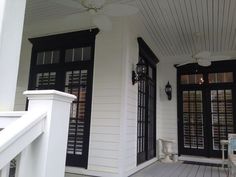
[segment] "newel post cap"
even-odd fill
[[[56,100],[65,102],[69,102],[70,103],[77,98],[75,95],[70,94],[63,92],[55,90],[27,90],[29,91],[24,91],[23,94],[24,95],[30,100]]]

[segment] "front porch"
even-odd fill
[[[180,162],[167,164],[158,162],[156,162],[131,176],[129,177],[227,177],[227,168],[222,169],[221,165],[216,164],[189,162],[183,161],[185,162],[181,161]],[[66,174],[66,177],[87,177],[82,175]]]
[[[1,149],[7,149],[0,135],[0,177],[8,177],[9,163],[17,154],[22,154],[24,164],[36,165],[36,160],[42,163],[37,164],[37,170],[26,165],[22,168],[24,173],[18,173],[16,177],[146,177],[227,177],[228,168],[222,168],[220,159],[212,161],[206,158],[202,163],[197,163],[199,156],[219,158],[221,154],[221,140],[228,140],[228,133],[236,133],[236,29],[235,17],[236,1],[229,0],[215,1],[178,0],[154,0],[150,1],[134,0],[110,0],[104,1],[104,7],[113,4],[127,5],[139,9],[138,13],[132,16],[118,17],[111,17],[113,27],[108,31],[93,23],[93,14],[86,14],[83,4],[86,0],[53,0],[3,0],[0,4],[0,32],[0,82],[0,116],[2,111],[23,111],[28,105],[22,92],[26,90],[57,90],[71,94],[77,97],[73,102],[70,109],[67,101],[67,115],[63,117],[61,112],[65,111],[65,107],[60,105],[54,109],[46,110],[44,102],[32,107],[42,110],[41,115],[35,115],[34,109],[28,116],[25,127],[18,125],[19,132],[25,132],[33,118],[39,122],[40,130],[16,153],[10,156],[7,163],[5,158],[1,155]],[[164,146],[159,142],[160,138],[173,143],[173,150],[170,154],[191,155],[196,157],[189,159],[179,157],[179,162],[170,164],[158,162],[164,155],[162,151]],[[37,138],[51,133],[51,129],[47,129],[43,125],[52,125],[44,121],[52,117],[44,115],[48,112],[55,113],[53,125],[53,138],[45,138],[49,143],[43,141],[41,146],[34,145]],[[49,159],[48,164],[40,159],[38,153],[32,153],[35,157],[24,156],[25,150],[28,146],[36,149],[40,147],[45,159]],[[9,142],[16,142],[7,136],[13,134],[9,129],[5,136]],[[50,170],[57,161],[61,164],[53,169],[60,169],[60,176],[56,170]],[[137,74],[136,66],[142,64],[142,73]],[[64,148],[54,156],[56,146]],[[43,149],[50,146],[53,153]],[[54,139],[58,140],[59,145],[55,145]],[[41,169],[50,171],[44,174]],[[57,95],[64,94],[52,91]],[[186,163],[187,159],[193,163]],[[58,119],[57,114],[63,118]],[[202,56],[196,54],[208,54]],[[65,126],[63,130],[60,125]],[[21,146],[23,141],[19,140]],[[5,129],[5,125],[1,129]]]

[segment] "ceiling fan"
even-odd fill
[[[194,55],[187,61],[176,65],[174,66],[178,67],[193,63],[197,63],[200,66],[206,67],[211,66],[211,65],[213,61],[217,61],[224,60],[232,58],[228,56],[223,56],[217,55],[219,56],[213,56],[211,52],[209,51],[201,51],[200,48],[201,36],[202,38],[203,34],[199,32],[195,32],[194,34],[193,32],[193,36],[195,40],[195,51],[199,51]]]
[[[219,61],[224,60],[232,58],[228,56],[212,56],[211,52],[207,51],[203,51],[201,52],[200,52],[190,58],[189,61],[184,62],[176,65],[176,67],[178,67],[193,63],[197,63],[200,66],[206,67],[211,66],[212,62],[215,61]]]
[[[92,20],[93,24],[103,31],[108,31],[112,29],[112,22],[110,18],[108,17],[114,17],[127,16],[135,14],[138,12],[138,8],[129,5],[114,3],[109,3],[105,0],[49,0],[54,2],[65,6],[75,8],[81,9],[85,9],[81,12],[85,11],[90,12],[88,13],[92,16]]]

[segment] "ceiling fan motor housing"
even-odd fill
[[[101,9],[105,3],[105,0],[82,0],[82,5],[88,9],[88,11],[93,10],[96,12],[97,12],[97,10]]]

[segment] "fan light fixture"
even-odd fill
[[[147,77],[147,67],[143,60],[141,58],[138,63],[136,65],[136,73],[133,69],[132,74],[132,83],[133,85],[138,82],[143,81],[145,81]]]

